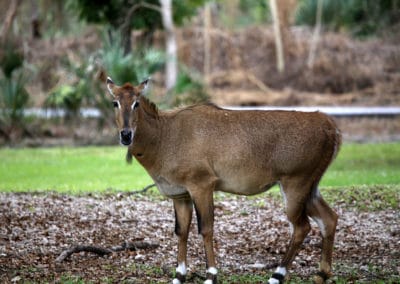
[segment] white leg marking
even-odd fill
[[[274,278],[270,278],[268,281],[268,284],[280,284],[279,280],[278,280]]]
[[[275,273],[282,274],[280,275],[286,276],[287,272],[286,268],[284,267],[277,267],[277,270],[276,268]],[[272,278],[271,277],[268,281],[269,284],[278,284],[280,283],[278,279]]]
[[[181,274],[182,275],[186,275],[187,271],[186,267],[185,262],[181,262],[181,264],[180,262],[176,269],[176,272]]]
[[[180,273],[182,275],[186,275],[187,271],[185,262],[181,262],[181,264],[180,262],[176,268],[176,273]],[[181,281],[179,279],[175,278],[174,278],[172,282],[172,284],[181,284]]]
[[[322,219],[316,217],[312,217],[312,218],[317,224],[321,231],[323,237],[327,236],[326,235],[326,229],[324,224],[322,220]]]
[[[275,273],[278,273],[284,276],[286,276],[287,272],[286,268],[284,267],[277,267],[277,270],[276,268]]]
[[[207,270],[207,272],[213,275],[216,275],[218,272],[217,268],[213,267],[209,267]]]
[[[289,223],[290,235],[292,236],[294,231],[294,227],[292,223],[289,221]]]
[[[286,210],[287,206],[287,198],[282,186],[282,185],[279,181],[279,185],[281,193],[283,197],[285,208]],[[292,223],[289,220],[290,235],[293,235],[294,228]]]
[[[207,270],[207,273],[214,275],[217,275],[218,271],[217,268],[213,267],[209,267]],[[213,284],[213,281],[211,279],[207,279],[203,284]]]

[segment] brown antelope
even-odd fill
[[[115,85],[111,79],[107,77],[107,87],[112,96],[121,144],[128,146],[128,157],[134,156],[154,180],[160,192],[173,200],[176,221],[175,232],[179,239],[176,274],[173,284],[184,283],[187,270],[187,242],[193,207],[196,212],[199,232],[203,238],[206,258],[207,276],[206,284],[216,283],[217,277],[216,262],[213,249],[213,224],[214,220],[213,191],[220,191],[243,195],[252,195],[264,192],[276,184],[280,186],[291,231],[291,237],[286,253],[268,283],[282,283],[299,248],[310,229],[309,217],[315,220],[322,232],[322,254],[319,271],[314,278],[315,283],[323,283],[331,274],[332,252],[337,219],[337,215],[328,205],[319,193],[318,184],[322,176],[338,151],[341,143],[341,134],[331,118],[320,112],[311,113],[291,111],[231,111],[209,104],[195,105],[170,111],[161,111],[142,94],[148,83],[148,79],[137,86],[127,83],[122,86]]]

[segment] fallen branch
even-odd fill
[[[152,184],[148,185],[141,190],[127,192],[123,192],[122,194],[128,196],[139,194],[145,193],[151,188],[156,186],[156,184]]]
[[[111,254],[114,252],[124,251],[126,250],[135,251],[141,249],[152,249],[156,248],[160,245],[158,244],[145,242],[141,241],[135,242],[124,242],[120,245],[109,248],[104,248],[96,246],[77,245],[70,248],[62,252],[55,260],[57,263],[61,263],[75,253],[86,252],[94,253],[100,256],[103,256]]]

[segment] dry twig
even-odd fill
[[[112,253],[127,250],[134,251],[140,249],[153,249],[158,247],[160,245],[153,243],[149,243],[141,241],[135,242],[124,242],[120,245],[109,248],[105,248],[97,246],[76,245],[62,252],[56,259],[56,263],[61,263],[75,253],[85,252],[89,252],[94,253],[100,256],[108,255]]]

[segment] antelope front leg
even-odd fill
[[[213,196],[213,192],[214,191],[210,190],[206,192],[202,191],[199,195],[193,194],[192,196],[195,207],[198,224],[198,229],[203,238],[206,258],[207,275],[207,279],[203,284],[217,284],[217,271],[214,252],[213,247],[213,233],[214,213]]]
[[[193,205],[192,200],[189,198],[185,199],[173,200],[175,213],[175,232],[179,239],[178,244],[178,258],[177,256],[178,265],[176,269],[176,274],[173,280],[172,284],[179,284],[184,283],[187,271],[187,243],[190,225],[192,217]]]

